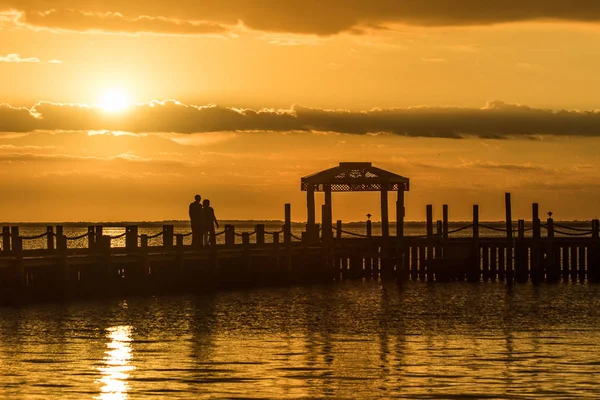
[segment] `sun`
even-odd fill
[[[117,89],[110,89],[103,93],[100,99],[99,106],[100,107],[109,112],[119,112],[125,110],[130,104],[129,96],[123,90]]]

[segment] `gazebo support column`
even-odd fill
[[[325,207],[327,210],[326,219],[327,217],[327,227],[329,227],[329,231],[325,231],[326,226],[324,220],[323,231],[323,236],[325,236],[325,234],[332,236],[332,197],[331,184],[330,186],[329,184],[325,186]]]
[[[309,185],[307,192],[307,235],[310,241],[316,240],[315,217],[315,198],[314,185]]]
[[[393,263],[391,262],[389,240],[389,222],[388,199],[388,189],[387,184],[383,184],[381,192],[381,212],[382,234],[383,243],[382,244],[382,250],[385,256],[381,258],[381,262],[380,275],[382,280],[390,280],[394,278],[393,273]]]
[[[403,241],[404,231],[404,219],[405,215],[404,196],[404,187],[399,185],[398,192],[398,198],[396,204],[396,262],[397,280],[403,280],[407,275],[405,270],[404,272],[404,245]]]
[[[397,237],[401,239],[404,235],[404,228],[405,206],[404,192],[403,188],[399,188],[398,193],[398,197],[396,205],[396,227]]]
[[[383,187],[381,191],[381,215],[382,233],[382,237],[385,239],[389,238],[389,222],[388,199],[388,191],[387,187]]]

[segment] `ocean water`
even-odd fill
[[[0,399],[225,399],[301,399],[305,398],[360,399],[392,398],[415,399],[547,399],[600,398],[600,286],[579,284],[509,286],[493,283],[462,283],[442,284],[408,283],[400,287],[395,284],[369,281],[317,286],[230,291],[200,295],[118,298],[105,300],[38,305],[0,309]]]

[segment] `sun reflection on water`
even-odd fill
[[[127,380],[129,376],[129,372],[136,368],[129,364],[133,357],[130,344],[132,340],[131,336],[132,326],[115,326],[107,329],[107,337],[111,340],[107,345],[108,349],[104,358],[104,365],[98,369],[102,372],[102,377],[97,381],[102,384],[100,395],[96,399],[107,400],[120,400],[127,399],[129,387]]]

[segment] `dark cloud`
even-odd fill
[[[589,22],[600,22],[600,3],[596,0],[572,0],[568,2],[553,0],[463,0],[459,1],[439,0],[329,0],[307,1],[257,0],[205,0],[183,1],[147,0],[53,0],[0,0],[0,9],[12,9],[22,12],[21,20],[34,26],[83,30],[94,29],[128,31],[146,31],[174,33],[197,33],[224,25],[232,26],[241,21],[247,26],[256,30],[327,35],[343,32],[360,32],[362,28],[380,27],[390,23],[401,23],[424,26],[485,25],[498,23],[533,20],[559,20]],[[189,21],[197,21],[208,25],[195,25]]]
[[[295,106],[290,110],[257,110],[228,108],[217,106],[189,106],[174,101],[156,102],[137,104],[123,113],[110,113],[100,108],[80,105],[40,102],[30,109],[0,105],[0,132],[28,132],[36,130],[110,130],[136,133],[155,132],[193,133],[231,131],[313,131],[360,135],[382,133],[417,137],[460,138],[471,136],[487,139],[500,139],[514,136],[555,135],[600,137],[600,111],[547,110],[524,106],[507,104],[499,101],[491,102],[482,108],[436,107],[421,107],[390,109],[375,109],[368,111],[326,110]]]

